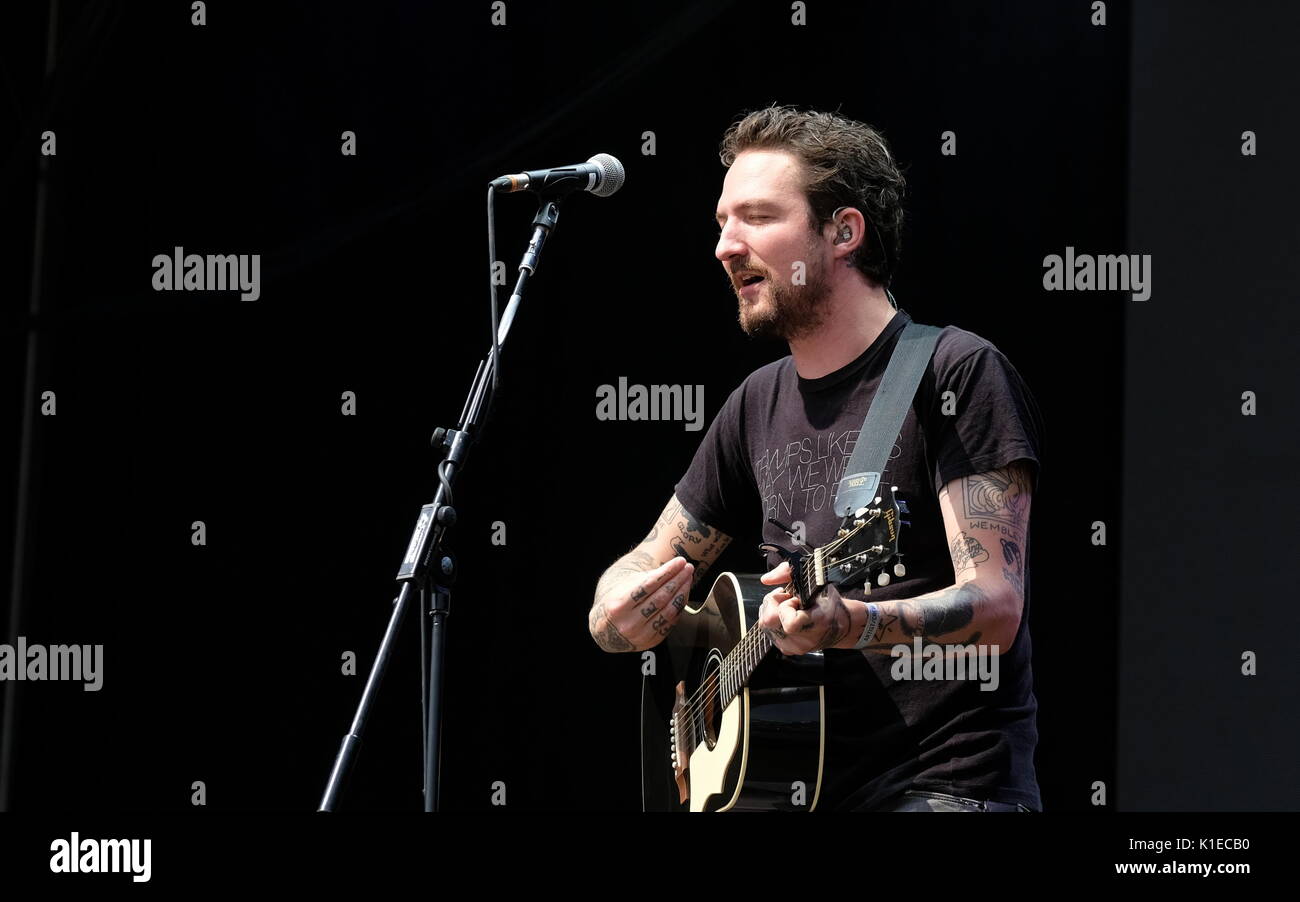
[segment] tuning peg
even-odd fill
[[[901,578],[906,575],[906,568],[902,562],[899,562],[894,565],[893,571],[895,576]]]
[[[890,581],[890,575],[886,572],[881,572],[877,578],[877,584],[882,587],[888,585]]]

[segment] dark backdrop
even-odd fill
[[[189,809],[192,781],[205,781],[210,808],[312,810],[387,621],[394,577],[417,509],[433,496],[430,430],[454,422],[489,333],[485,286],[484,182],[505,171],[575,162],[603,150],[625,161],[627,186],[611,199],[570,199],[505,350],[502,396],[457,491],[462,571],[450,622],[445,807],[488,809],[492,781],[505,780],[512,808],[635,809],[638,805],[638,660],[597,651],[584,622],[598,573],[645,534],[702,437],[676,423],[603,423],[594,418],[596,386],[610,382],[704,384],[708,418],[745,374],[786,350],[745,339],[713,250],[719,135],[738,113],[775,101],[837,110],[881,127],[909,177],[908,219],[895,296],[919,322],[960,325],[996,343],[1025,376],[1047,417],[1046,456],[1034,509],[1032,625],[1040,716],[1039,776],[1047,809],[1087,811],[1094,780],[1115,787],[1117,567],[1125,295],[1044,292],[1042,258],[1069,245],[1097,254],[1142,250],[1126,246],[1130,26],[1127,5],[1112,2],[1100,27],[1085,3],[813,3],[801,28],[785,3],[508,3],[508,26],[492,27],[488,3],[210,4],[206,27],[190,26],[188,4],[59,3],[57,67],[43,87],[46,9],[22,9],[3,37],[8,100],[4,219],[19,237],[4,276],[4,423],[20,424],[24,393],[57,392],[57,417],[36,417],[20,632],[33,642],[105,644],[105,689],[23,683],[18,690],[12,808]],[[418,640],[409,622],[368,733],[347,808],[419,808]],[[151,290],[151,257],[180,245],[192,253],[262,253],[262,299]],[[39,317],[29,320],[39,132],[55,129],[59,151],[48,167]],[[529,231],[530,198],[498,200],[498,254],[513,272]],[[15,462],[0,487],[12,511],[20,436],[15,428],[3,440]],[[29,324],[37,329],[36,380],[23,387]],[[1112,523],[1108,547],[1091,544],[1093,520]],[[741,540],[722,564],[753,569]],[[344,651],[356,651],[362,675],[340,674]],[[342,131],[356,131],[358,155],[340,155]],[[940,156],[943,131],[956,131],[958,155]],[[207,524],[207,546],[190,545],[192,521]],[[357,416],[340,415],[342,392],[356,392]],[[493,521],[506,523],[507,545],[490,544]],[[645,131],[655,132],[656,154],[642,154]]]
[[[1130,244],[1158,261],[1152,302],[1127,305],[1125,361],[1123,569],[1118,772],[1124,809],[1180,811],[1300,811],[1300,667],[1295,653],[1300,622],[1294,585],[1295,512],[1300,508],[1300,409],[1295,344],[1300,328],[1296,305],[1300,273],[1295,206],[1300,193],[1300,127],[1294,114],[1300,79],[1293,43],[1300,30],[1300,6],[1266,2],[1226,5],[1198,2],[1167,9],[1143,3],[1134,14]],[[1244,392],[1254,393],[1256,413],[1243,416]],[[1255,155],[1242,155],[1246,131],[1254,133]],[[1247,652],[1254,657],[1254,675],[1243,674]]]

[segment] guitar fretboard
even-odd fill
[[[687,723],[678,723],[685,733],[688,754],[704,742],[709,719],[714,713],[726,708],[746,685],[773,645],[770,634],[755,625],[748,630],[732,650],[724,658],[718,671],[705,680],[681,713],[686,715]],[[813,569],[816,559],[815,554],[793,562],[793,578],[787,590],[794,589],[803,599],[813,596]]]

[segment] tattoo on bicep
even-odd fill
[[[688,544],[697,549],[708,545],[715,534],[715,530],[695,517],[682,506],[678,505],[673,521],[677,531],[677,541]]]
[[[1018,544],[1002,537],[1000,540],[1004,557],[1004,561],[1006,565],[1017,572],[1023,572],[1023,557],[1020,548]]]
[[[1005,565],[1002,571],[1005,579],[1023,598],[1024,592],[1024,559],[1019,545],[1004,538],[1001,542]]]
[[[950,545],[950,552],[955,572],[959,573],[966,569],[973,568],[978,564],[988,560],[988,552],[978,540],[962,530]]]
[[[1006,468],[962,478],[964,514],[966,518],[993,520],[1008,524],[1017,529],[1023,529],[1025,525],[1025,512],[1029,498],[1030,484],[1024,464],[1014,464]]]
[[[673,501],[666,506],[646,537],[643,541],[643,544],[652,542],[658,539],[661,529],[666,528],[677,517],[678,513],[681,509],[680,503]]]
[[[695,533],[706,539],[712,535],[712,529],[706,524],[696,518],[683,508],[682,513],[686,522],[686,528],[688,532]]]

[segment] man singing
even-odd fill
[[[774,588],[763,600],[759,623],[786,656],[822,651],[825,665],[826,760],[819,810],[995,811],[1042,810],[1033,762],[1037,736],[1028,623],[1029,505],[1038,474],[1043,430],[1040,411],[1016,369],[994,345],[970,331],[944,327],[881,478],[911,510],[904,533],[906,574],[870,592],[828,586],[810,600],[784,592],[791,570],[782,562],[762,578]],[[720,149],[726,173],[715,213],[720,234],[715,252],[738,300],[740,327],[749,335],[784,339],[790,354],[751,373],[728,397],[648,536],[600,577],[589,619],[590,634],[606,652],[639,651],[658,644],[674,626],[691,590],[741,529],[761,525],[764,541],[791,548],[791,538],[767,518],[801,526],[807,547],[826,545],[842,523],[833,506],[834,492],[908,315],[887,291],[900,256],[905,181],[882,137],[872,127],[832,114],[775,106],[746,115],[727,130]],[[970,645],[994,658],[996,679],[915,678],[919,668],[898,666],[900,650]],[[971,297],[972,318],[994,318],[1000,309]]]

